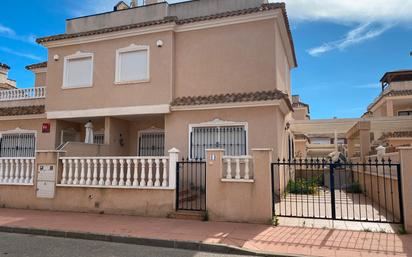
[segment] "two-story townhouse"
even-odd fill
[[[131,7],[122,1],[110,12],[66,20],[66,33],[36,39],[49,50],[47,62],[26,66],[35,76],[35,87],[0,91],[0,132],[1,136],[0,167],[0,205],[9,207],[72,211],[82,211],[160,216],[183,210],[208,211],[212,219],[236,221],[266,222],[272,216],[270,192],[270,163],[273,157],[286,157],[292,153],[289,126],[293,111],[289,71],[297,65],[284,3],[269,3],[265,0],[198,0],[171,4],[164,1],[145,1],[145,5]],[[206,173],[205,150],[220,148],[208,159],[219,163],[220,169]],[[190,157],[189,162],[177,162],[179,157]],[[206,179],[206,174],[217,177]]]
[[[79,155],[145,156],[162,155],[173,146],[190,158],[204,158],[204,149],[220,147],[225,149],[227,155],[247,155],[251,148],[274,148],[277,156],[287,155],[286,121],[292,110],[290,88],[290,70],[296,66],[296,59],[284,3],[269,3],[265,0],[203,0],[172,4],[162,1],[135,7],[127,7],[123,2],[111,12],[66,20],[65,34],[39,38],[36,42],[48,48],[48,62],[27,67],[36,73],[36,85],[46,85],[47,92],[44,104],[48,121],[43,125],[51,129],[36,140],[48,143],[37,143],[44,148],[65,150],[68,156]],[[83,144],[85,133],[84,125],[89,121],[93,124],[95,144]]]

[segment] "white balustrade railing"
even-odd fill
[[[253,180],[253,176],[251,173],[252,156],[223,156],[223,168],[224,170],[223,175],[223,179],[229,180],[244,181],[248,181]]]
[[[13,89],[9,90],[0,90],[0,101],[8,101],[21,100],[36,99],[45,98],[46,92],[46,88],[44,87],[36,87],[32,88]]]
[[[6,157],[4,158],[0,158],[0,184],[13,185],[32,185],[33,181],[35,165],[35,158],[33,157],[25,158],[27,157]]]
[[[98,187],[139,188],[175,188],[175,178],[177,154],[171,153],[170,156],[158,157],[67,157],[61,157],[62,167],[60,186]]]

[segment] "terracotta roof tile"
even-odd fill
[[[399,131],[397,132],[391,132],[385,133],[378,139],[382,140],[390,138],[408,138],[412,137],[412,131]]]
[[[39,63],[29,65],[25,67],[28,71],[29,70],[40,68],[46,68],[47,66],[47,61]]]
[[[270,3],[268,4],[262,4],[261,6],[257,7],[233,11],[230,11],[216,14],[179,20],[177,17],[165,17],[164,19],[133,24],[101,29],[90,31],[68,34],[61,34],[45,37],[39,38],[35,41],[40,44],[42,43],[86,36],[89,36],[107,33],[125,30],[145,27],[170,23],[174,22],[175,24],[180,25],[190,23],[203,21],[223,18],[243,15],[272,10],[278,9],[282,10],[283,15],[288,32],[289,39],[292,49],[293,53],[293,57],[296,65],[297,65],[297,61],[291,32],[285,5],[284,3]]]
[[[40,105],[38,106],[28,106],[12,107],[0,108],[0,116],[11,116],[26,115],[41,114],[45,113],[45,107],[44,105]]]
[[[374,107],[381,99],[387,96],[405,96],[412,95],[412,90],[408,89],[410,90],[392,90],[385,92],[381,93],[373,102],[373,103],[368,106],[368,111]]]
[[[171,105],[174,106],[191,106],[198,105],[221,104],[230,103],[253,102],[265,101],[278,100],[285,100],[289,107],[292,108],[288,95],[278,90],[274,90],[272,91],[264,91],[244,93],[240,93],[220,94],[204,96],[195,96],[179,97],[174,100]]]

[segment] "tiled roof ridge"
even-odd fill
[[[34,105],[32,106],[24,106],[12,107],[8,107],[0,108],[0,116],[11,116],[26,115],[41,114],[45,113],[45,105]]]
[[[173,100],[171,104],[173,106],[190,106],[197,105],[220,104],[230,103],[253,102],[265,101],[278,100],[284,99],[289,107],[293,109],[288,95],[276,89],[275,90],[265,91],[248,92],[238,93],[227,93],[210,95],[202,96],[187,96],[179,97]]]
[[[25,68],[28,70],[30,70],[40,68],[46,68],[48,63],[49,62],[45,61],[43,62],[37,63],[29,65],[28,64]]]
[[[373,103],[368,106],[368,111],[374,107],[381,99],[387,96],[401,96],[412,95],[412,89],[403,89],[399,90],[400,89],[396,90],[390,90],[386,92],[382,92],[373,102]]]

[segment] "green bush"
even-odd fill
[[[361,184],[360,186],[359,182],[356,182],[352,184],[347,187],[346,190],[347,193],[357,194],[361,194],[362,193]]]
[[[286,190],[288,193],[295,194],[315,194],[317,193],[319,189],[318,190],[319,187],[322,183],[321,177],[313,177],[309,179],[299,178],[294,181],[290,180],[288,183]]]

